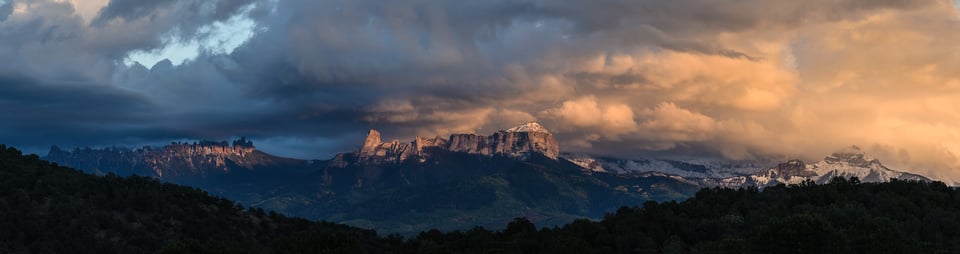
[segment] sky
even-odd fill
[[[0,142],[42,154],[50,147],[159,145],[175,140],[251,138],[261,150],[285,156],[322,159],[357,148],[368,128],[380,129],[386,138],[408,139],[464,132],[484,134],[536,120],[554,132],[563,151],[625,157],[664,156],[712,157],[728,159],[795,158],[814,161],[846,146],[858,145],[894,168],[944,179],[960,180],[960,37],[960,11],[952,0],[819,0],[797,1],[743,0],[609,0],[587,1],[525,0],[458,1],[404,0],[391,1],[255,0],[0,0]]]

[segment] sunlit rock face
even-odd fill
[[[516,127],[510,130],[497,132],[487,138],[490,144],[490,150],[489,154],[506,155],[512,157],[523,157],[532,153],[538,153],[550,158],[556,159],[559,153],[559,146],[551,133],[536,123],[530,123],[521,127],[529,125],[533,125],[537,128],[520,128]]]
[[[489,136],[483,136],[471,134],[452,134],[447,147],[448,150],[456,152],[463,152],[475,154],[490,155],[500,155],[515,158],[524,158],[532,154],[540,154],[549,158],[556,159],[559,153],[559,145],[550,132],[540,124],[535,122],[532,122],[505,130],[498,131]]]
[[[408,143],[402,143],[398,140],[394,140],[390,142],[381,142],[381,134],[375,130],[370,130],[365,140],[363,145],[357,153],[359,160],[364,163],[373,164],[398,163],[415,156],[426,156],[425,149],[431,147],[439,147],[447,142],[443,138],[437,137],[431,139],[419,137]]]
[[[380,133],[375,130],[370,130],[362,146],[357,153],[360,163],[371,164],[398,163],[413,158],[424,158],[429,156],[429,148],[441,149],[453,152],[458,152],[491,156],[495,155],[521,159],[526,158],[532,154],[540,154],[548,158],[557,159],[559,152],[559,146],[551,133],[537,122],[532,122],[505,130],[498,131],[488,136],[472,134],[451,134],[448,140],[440,137],[430,138],[416,137],[413,141],[405,143],[395,140],[388,142],[382,142]]]

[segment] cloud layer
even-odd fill
[[[464,132],[489,132],[534,119],[555,131],[564,150],[622,156],[673,155],[729,158],[794,157],[813,160],[844,146],[860,145],[895,167],[938,177],[960,178],[960,60],[954,46],[960,39],[960,17],[953,1],[847,0],[775,1],[760,0],[588,1],[489,1],[462,3],[446,1],[182,0],[144,1],[4,0],[0,10],[0,126],[0,142],[38,149],[51,145],[134,145],[188,138],[223,138],[243,134],[263,141],[261,147],[294,156],[318,158],[353,148],[365,128],[380,128],[387,136],[406,138]],[[132,51],[158,53],[176,43],[199,45],[190,61],[130,64]],[[217,48],[219,32],[211,27],[227,27],[238,19],[254,23],[251,37],[234,50]]]

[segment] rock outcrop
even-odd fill
[[[891,169],[882,164],[879,160],[867,154],[856,146],[852,146],[827,156],[822,160],[814,164],[807,166],[807,169],[815,172],[822,177],[816,182],[821,183],[826,182],[835,177],[841,177],[845,178],[856,177],[861,181],[866,182],[880,182],[887,181],[891,179],[912,180],[931,181],[929,178],[914,174],[899,171]]]
[[[382,142],[380,133],[375,130],[370,130],[362,146],[357,153],[360,162],[369,164],[399,163],[412,158],[423,158],[429,155],[430,148],[440,149],[448,151],[491,156],[497,155],[520,159],[526,158],[532,154],[540,154],[548,158],[557,159],[559,152],[559,145],[549,131],[537,122],[532,122],[505,130],[498,131],[489,136],[485,136],[473,134],[451,134],[448,140],[440,137],[430,138],[416,137],[413,141],[405,143],[395,140],[388,142]]]
[[[375,130],[370,130],[362,146],[357,153],[359,160],[364,163],[371,164],[398,163],[416,156],[426,156],[426,149],[432,147],[441,147],[447,141],[439,137],[432,138],[432,139],[417,137],[411,142],[407,143],[402,143],[398,140],[394,140],[385,143],[381,142],[381,134]]]
[[[102,148],[104,149],[78,148],[68,152],[57,147],[52,147],[45,159],[63,165],[90,170],[94,172],[114,172],[122,175],[133,174],[154,176],[160,178],[197,175],[204,176],[211,173],[210,170],[225,172],[238,168],[251,168],[256,165],[273,163],[275,158],[258,151],[249,140],[241,138],[231,143],[225,142],[204,141],[192,143],[184,143],[176,142],[160,147],[145,147],[134,149],[118,147]]]
[[[769,172],[774,173],[773,177],[792,177],[796,176],[801,177],[810,177],[817,176],[816,172],[808,170],[806,164],[799,160],[791,160],[779,164]]]
[[[776,167],[768,169],[750,177],[757,185],[764,186],[780,183],[789,184],[796,184],[806,180],[810,180],[816,183],[827,183],[835,177],[849,178],[854,177],[863,182],[883,182],[892,179],[909,180],[932,181],[928,178],[920,175],[894,170],[885,166],[877,159],[872,157],[856,146],[852,146],[831,154],[822,160],[812,164],[806,164],[798,160],[793,160],[780,164]]]

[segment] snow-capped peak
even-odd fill
[[[860,167],[869,168],[873,165],[875,167],[880,164],[879,160],[867,154],[855,145],[834,153],[824,158],[823,162],[830,164],[842,164]]]
[[[522,125],[507,129],[506,132],[537,132],[550,133],[547,129],[537,122],[533,121],[532,121]]]

